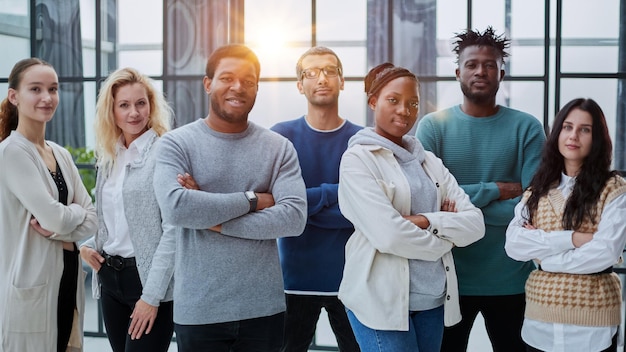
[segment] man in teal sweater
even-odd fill
[[[530,271],[534,269],[532,262],[518,262],[509,258],[504,251],[505,231],[513,215],[514,208],[521,198],[522,190],[527,187],[540,161],[542,148],[545,140],[545,133],[539,120],[529,114],[496,104],[496,94],[504,74],[503,66],[510,40],[495,34],[493,28],[489,27],[482,33],[470,30],[457,35],[454,50],[457,56],[456,76],[464,96],[461,105],[426,115],[418,126],[416,134],[426,150],[430,150],[440,157],[476,206],[483,211],[486,230],[484,238],[467,247],[453,249],[459,284],[462,322],[445,330],[442,351],[465,351],[474,321],[479,312],[483,315],[494,352],[505,351],[526,351],[520,335],[525,305],[524,285]]]

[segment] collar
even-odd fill
[[[146,150],[146,148],[149,144],[152,138],[156,136],[156,132],[151,128],[145,132],[131,143],[128,148],[129,151],[133,151],[139,154]],[[119,138],[116,144],[116,153],[118,153],[122,150],[126,149],[123,142],[123,133]]]

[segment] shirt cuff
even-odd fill
[[[553,231],[549,233],[547,238],[550,242],[550,246],[554,249],[556,253],[562,252],[568,250],[575,248],[572,241],[572,235],[574,231],[569,230],[565,231]]]

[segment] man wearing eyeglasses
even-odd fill
[[[337,197],[340,159],[347,147],[349,138],[362,128],[340,117],[338,109],[339,94],[344,87],[343,68],[340,60],[333,50],[318,46],[307,50],[299,59],[296,66],[298,91],[308,100],[306,115],[294,120],[278,123],[272,129],[290,140],[296,149],[307,191],[308,217],[304,232],[299,237],[283,238],[278,239],[280,257],[284,281],[287,307],[285,319],[284,343],[281,351],[296,352],[307,352],[314,335],[322,307],[326,310],[340,351],[360,351],[343,307],[337,296],[343,271],[345,244],[354,230],[352,224],[342,216],[338,206]]]

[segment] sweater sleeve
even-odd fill
[[[86,212],[85,217],[81,223],[73,230],[67,234],[56,233],[50,238],[71,242],[79,241],[94,235],[97,231],[98,227],[98,223],[96,209],[92,202],[91,196],[85,187],[79,172],[75,165],[73,160],[68,151],[61,147],[57,147],[60,152],[57,158],[64,160],[63,162],[66,166],[66,170],[70,170],[69,177],[66,177],[66,184],[71,184],[74,192],[72,203],[80,205]]]
[[[208,229],[232,219],[246,214],[250,208],[243,192],[237,193],[219,193],[196,190],[185,189],[177,182],[177,175],[186,172],[191,172],[192,169],[183,145],[180,140],[172,138],[172,134],[164,134],[156,148],[157,157],[153,183],[155,194],[165,222],[175,226],[192,229]],[[190,136],[178,135],[179,139]],[[215,205],[210,207],[206,204]]]
[[[417,259],[433,261],[438,259],[453,248],[452,242],[435,236],[428,231],[421,229],[408,220],[394,207],[390,199],[397,190],[394,184],[377,178],[363,160],[355,153],[348,150],[343,156],[340,167],[339,202],[341,210],[347,219],[353,223],[356,229],[364,235],[372,246],[382,253],[386,253],[409,259]]]
[[[531,117],[528,124],[520,132],[518,138],[518,157],[520,160],[520,166],[519,175],[522,189],[526,189],[529,185],[541,161],[542,152],[546,137],[541,124],[535,118]],[[499,226],[507,226],[511,220],[511,213],[513,215],[515,206],[520,202],[521,196],[512,199],[504,200],[497,200],[500,196],[494,181],[493,185],[497,194],[494,201],[484,206],[480,206],[476,203],[474,203],[482,209],[487,224]]]
[[[321,228],[330,229],[348,229],[353,228],[352,223],[345,218],[339,209],[338,198],[338,184],[332,184],[324,183],[317,187],[307,188],[308,218],[308,224]]]
[[[455,202],[457,212],[438,211],[430,213],[422,213],[430,221],[430,232],[441,238],[451,241],[455,246],[460,247],[467,246],[477,241],[483,237],[485,232],[485,228],[484,221],[481,210],[472,204],[467,195],[459,185],[454,177],[444,165],[440,159],[433,156],[429,153],[427,160],[431,160],[426,167],[438,169],[436,173],[442,175],[441,179],[437,182],[444,190],[441,195]]]
[[[626,245],[626,204],[626,192],[617,197],[604,207],[598,227],[597,231],[593,235],[593,239],[580,247],[552,255],[542,260],[541,264],[543,270],[554,272],[560,272],[576,274],[585,274],[596,273],[616,264]]]
[[[41,172],[37,166],[38,160],[21,146],[16,144],[9,144],[4,150],[4,157],[10,167],[3,167],[8,186],[12,190],[14,195],[37,220],[44,229],[62,235],[70,234],[84,221],[87,215],[87,211],[81,204],[73,203],[67,206],[63,205],[51,195],[44,181],[41,176]]]
[[[537,259],[542,260],[549,256],[567,251],[574,248],[571,238],[573,231],[555,231],[549,232],[539,229],[527,229],[523,226],[528,215],[528,209],[526,205],[526,199],[523,199],[515,208],[514,212],[515,214],[506,231],[505,251],[510,258],[519,261],[527,261]]]
[[[303,181],[296,151],[290,142],[285,139],[281,154],[276,156],[279,167],[273,176],[274,181],[269,192],[273,195],[275,204],[268,208],[247,214],[222,223],[222,234],[231,236],[258,240],[285,237],[299,236],[303,231],[306,225],[307,213],[306,189]]]
[[[141,299],[153,306],[159,306],[160,301],[164,298],[174,273],[175,253],[176,244],[175,227],[164,222],[162,225],[163,232],[156,250],[152,259],[151,267],[143,289]]]

